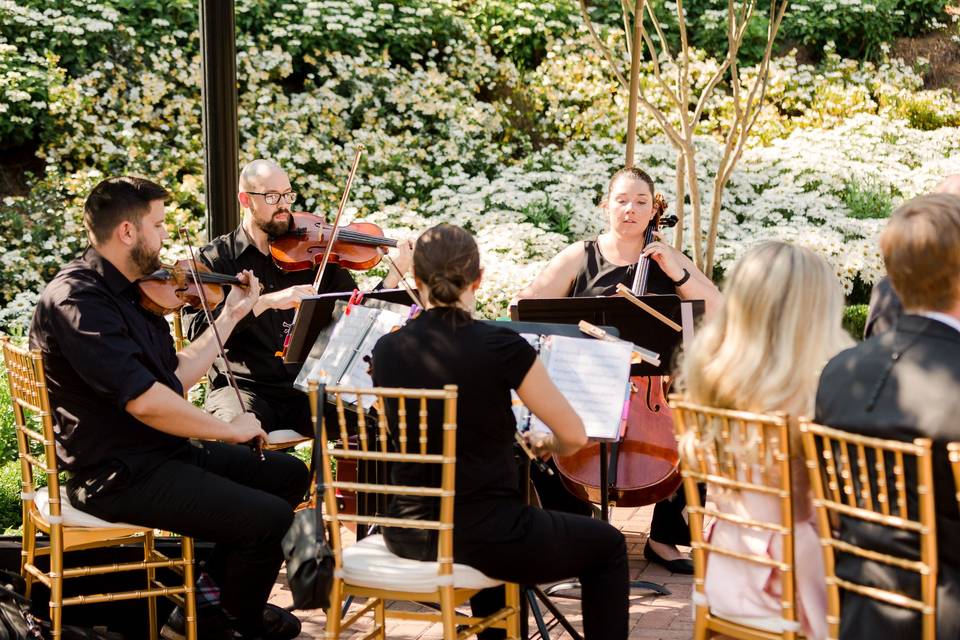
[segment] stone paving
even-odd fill
[[[673,592],[668,596],[654,596],[649,591],[635,590],[630,599],[630,639],[690,639],[693,630],[691,601],[692,576],[676,575],[643,559],[642,550],[649,530],[652,507],[612,509],[610,521],[626,535],[632,579],[653,581],[665,585]],[[431,640],[443,637],[439,625],[404,621],[388,624],[387,636],[392,640]],[[298,613],[303,623],[302,639],[323,639],[324,615],[322,611],[306,611]],[[568,619],[577,629],[582,631],[579,600],[555,598],[555,602]],[[282,574],[271,595],[270,601],[283,607],[291,602]],[[347,632],[341,635],[342,640],[353,640],[362,636],[364,630],[371,628],[358,623],[354,633]],[[557,626],[550,633],[551,640],[569,640],[571,636]],[[531,617],[531,640],[538,637]]]

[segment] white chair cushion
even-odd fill
[[[364,587],[424,593],[437,591],[443,581],[438,573],[439,563],[435,561],[419,561],[399,557],[388,550],[382,535],[372,535],[343,550],[343,578],[347,584]],[[472,567],[461,564],[453,564],[453,579],[455,588],[481,589],[501,585],[502,581],[491,579]]]
[[[727,621],[774,633],[782,633],[786,631],[801,632],[801,626],[798,621],[790,622],[780,617],[759,617],[729,616],[725,615],[719,616],[711,611],[712,614]]]
[[[140,525],[134,525],[122,523],[108,522],[76,508],[71,504],[65,491],[61,491],[61,514],[64,526],[92,528],[140,528]],[[45,487],[36,491],[34,499],[34,503],[45,519],[49,519],[50,515],[48,489]]]
[[[292,446],[303,441],[307,437],[302,434],[294,430],[288,429],[281,429],[267,433],[267,443],[276,446],[282,446],[288,444]]]

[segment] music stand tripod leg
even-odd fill
[[[541,601],[554,618],[554,624],[559,623],[573,640],[584,640],[582,635],[577,631],[545,593],[537,585],[524,587],[524,593],[537,626],[539,635],[542,640],[550,640],[549,630],[545,622],[537,600]]]
[[[608,459],[608,446],[606,442],[600,442],[600,467],[601,519],[605,522],[609,522],[609,514],[608,510],[609,500]],[[653,591],[656,595],[671,595],[671,591],[661,584],[648,581],[631,581],[630,586],[631,590],[635,588],[645,589]]]

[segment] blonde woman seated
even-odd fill
[[[720,311],[703,326],[680,366],[681,385],[690,401],[715,407],[756,412],[785,412],[791,416],[812,415],[820,370],[832,356],[853,343],[841,326],[843,297],[840,283],[826,261],[808,249],[779,242],[767,242],[748,251],[736,264],[727,279]],[[803,465],[798,432],[794,423],[792,435],[795,535],[796,573],[798,616],[807,637],[826,637],[826,604],[825,579],[806,470]],[[740,617],[781,617],[780,577],[777,570],[714,553],[707,564],[705,592],[714,615]],[[771,532],[750,529],[718,520],[707,533],[710,542],[723,548],[775,558],[782,556],[778,537]],[[779,521],[779,501],[774,497],[748,492],[714,492],[710,493],[722,510],[769,522]],[[693,461],[697,442],[689,439],[680,442],[681,455]]]

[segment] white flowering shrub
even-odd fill
[[[335,209],[356,143],[367,148],[352,194],[347,218],[377,221],[391,237],[412,236],[441,221],[459,223],[477,236],[485,269],[479,302],[483,316],[501,316],[509,300],[569,241],[595,236],[606,224],[597,206],[610,174],[622,164],[627,97],[585,35],[572,0],[547,3],[338,0],[237,1],[240,161],[272,157],[287,169],[305,209],[326,214]],[[0,199],[0,230],[6,246],[0,258],[0,328],[22,332],[43,283],[87,243],[80,219],[83,199],[96,182],[110,175],[139,173],[170,188],[169,220],[203,239],[204,197],[198,40],[195,3],[189,0],[65,0],[50,10],[39,0],[0,2],[0,146],[32,140],[47,166],[26,195]],[[728,185],[721,214],[717,276],[753,243],[779,237],[812,247],[829,259],[855,302],[881,272],[875,238],[888,208],[927,190],[947,173],[960,172],[959,102],[950,91],[925,91],[919,72],[891,59],[870,63],[843,59],[829,47],[820,66],[799,65],[789,54],[773,61],[765,106],[755,128],[756,136]],[[657,124],[641,112],[637,164],[648,169],[669,201],[674,201],[676,151],[660,136]],[[729,98],[717,91],[698,126],[702,200],[708,206]],[[701,87],[718,63],[697,49],[691,77]],[[653,102],[666,107],[647,66],[640,77]],[[603,36],[615,45],[622,36],[603,19]],[[182,253],[176,241],[164,251],[165,259]],[[359,278],[373,283],[383,266]]]

